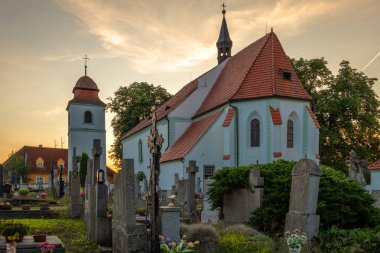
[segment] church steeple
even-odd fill
[[[227,23],[225,17],[226,12],[225,7],[227,6],[223,3],[222,7],[223,7],[222,13],[223,15],[222,23],[218,40],[216,44],[218,52],[218,64],[222,63],[224,60],[231,56],[231,50],[233,42],[230,38],[228,30]]]

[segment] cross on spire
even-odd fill
[[[224,2],[221,6],[222,6],[223,10],[222,9],[223,16],[226,12],[225,7],[227,7]]]
[[[86,57],[81,58],[85,60],[85,76],[87,76],[87,60],[91,59],[87,57],[87,53],[85,56]]]

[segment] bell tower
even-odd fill
[[[218,52],[217,61],[218,59],[218,64],[222,63],[224,60],[231,56],[231,50],[233,42],[230,38],[226,20],[225,17],[226,12],[225,8],[226,6],[223,2],[222,6],[223,10],[222,11],[223,16],[222,23],[218,40],[216,44]]]

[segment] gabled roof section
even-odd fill
[[[226,65],[213,88],[208,95],[196,115],[200,115],[230,101],[235,101],[273,96],[281,96],[306,100],[312,100],[300,82],[283,49],[275,33],[271,32],[245,48],[229,59]],[[283,76],[283,72],[287,72],[291,74],[291,80],[284,80]]]
[[[206,117],[197,121],[193,122],[186,131],[161,157],[160,162],[166,162],[179,159],[185,156],[201,138],[204,135],[221,113],[221,111],[217,111]]]
[[[273,125],[280,125],[282,124],[282,120],[280,112],[280,109],[278,108],[276,109],[270,106],[270,111],[272,119]]]
[[[318,129],[320,129],[320,126],[315,116],[315,115],[309,106],[306,106],[309,113],[315,124]]]
[[[373,170],[380,170],[380,159],[378,160],[377,161],[373,163],[368,166],[368,169]]]
[[[226,116],[222,125],[224,127],[228,127],[230,124],[232,120],[236,110],[233,108],[229,108],[228,112],[227,112]]]
[[[157,120],[158,121],[164,118],[165,117],[176,108],[189,96],[198,88],[198,82],[199,81],[195,80],[186,85],[178,92],[166,102],[156,110],[155,109]],[[145,128],[151,125],[151,119],[150,117],[146,117],[146,118],[142,120],[134,127],[125,134],[122,138],[123,139],[124,139]]]

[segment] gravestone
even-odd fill
[[[87,170],[85,188],[85,206],[84,217],[86,225],[87,235],[91,238],[95,238],[95,229],[96,215],[95,211],[96,205],[96,196],[94,172],[93,160],[88,158],[87,163]]]
[[[229,223],[242,223],[248,221],[249,218],[252,211],[256,210],[258,208],[262,207],[263,203],[264,189],[264,178],[260,176],[260,170],[251,169],[249,173],[249,189],[243,188],[235,189],[230,192],[225,194],[223,201],[223,206],[224,222]]]
[[[73,170],[71,175],[70,186],[70,202],[69,206],[70,216],[73,218],[78,218],[82,215],[83,211],[83,205],[80,198],[80,181],[78,169],[78,162],[79,162],[81,158],[80,156],[76,156],[76,149],[74,146],[73,153],[73,167],[72,165]]]
[[[114,191],[113,213],[112,226],[112,245],[114,253],[137,253],[147,252],[145,247],[146,245],[146,229],[144,224],[136,223],[135,204],[135,180],[133,176],[134,174],[134,163],[133,159],[124,159],[122,170],[115,176]]]
[[[180,209],[179,207],[175,207],[161,206],[160,209],[160,234],[164,236],[164,238],[170,238],[170,241],[180,241]]]
[[[195,189],[195,185],[196,173],[198,172],[198,168],[196,165],[196,161],[192,160],[189,161],[189,165],[186,169],[187,174],[188,172],[187,189],[187,195],[188,207],[188,211],[191,215],[192,214],[194,213],[196,209],[194,197]]]
[[[285,232],[288,231],[293,232],[296,228],[307,234],[308,240],[310,240],[318,234],[320,218],[316,213],[320,177],[322,174],[320,167],[312,160],[305,158],[297,162],[292,171],[292,181],[289,207],[289,211],[286,215],[285,228]]]

